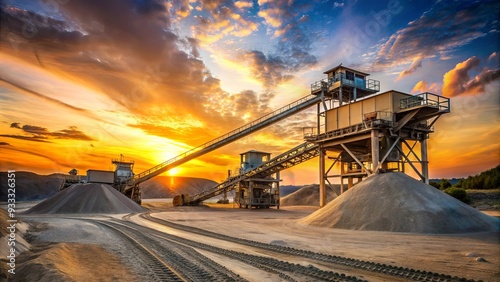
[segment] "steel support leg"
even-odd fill
[[[427,184],[429,184],[429,180],[428,163],[427,144],[427,139],[423,139],[421,142],[421,160],[422,174],[424,178],[424,182]]]
[[[320,192],[320,199],[319,204],[320,202],[320,208],[324,207],[326,204],[326,193],[325,172],[325,162],[326,152],[321,148],[320,147],[319,162],[319,174]]]
[[[372,130],[371,133],[371,145],[372,161],[372,165],[373,173],[377,173],[379,166],[379,134],[378,130]]]

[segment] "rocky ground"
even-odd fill
[[[90,214],[84,216],[59,214],[19,216],[30,226],[23,236],[31,245],[31,249],[22,253],[18,258],[16,281],[89,281],[90,276],[92,281],[155,281],[155,269],[150,268],[154,263],[136,248],[135,243],[124,239],[124,235],[111,227],[122,229],[140,243],[165,253],[169,250],[177,250],[192,262],[201,261],[215,262],[225,267],[227,273],[239,275],[242,280],[255,281],[287,281],[287,275],[299,281],[321,281],[299,273],[299,265],[310,266],[318,272],[328,270],[370,281],[408,281],[403,279],[347,266],[318,261],[300,253],[290,252],[290,247],[318,253],[412,269],[422,270],[470,279],[489,281],[499,281],[500,273],[497,267],[500,263],[500,233],[496,232],[436,235],[389,232],[357,231],[308,226],[302,224],[297,221],[316,211],[316,207],[283,207],[279,210],[267,209],[249,211],[218,204],[195,207],[173,207],[166,199],[159,202],[149,200],[144,203],[153,212],[151,216],[174,224],[169,226],[137,216]],[[179,237],[202,245],[191,246],[189,241],[183,243],[187,248],[180,246],[169,237],[159,242],[153,242],[162,234]],[[268,270],[259,267],[256,262],[266,257],[274,259],[277,266]],[[196,231],[197,228],[226,236],[233,241],[217,239]],[[294,272],[288,272],[279,268],[280,261],[296,264]],[[210,277],[215,274],[197,268],[193,275],[202,275],[196,277]],[[258,243],[273,247],[286,249],[276,251],[262,248]],[[191,227],[196,230],[179,229],[175,224]],[[243,254],[261,257],[254,262]],[[228,252],[236,252],[241,254],[234,258]],[[198,255],[190,255],[191,250],[196,250]],[[137,228],[151,228],[143,232]],[[191,281],[210,281],[201,279]]]

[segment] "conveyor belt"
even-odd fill
[[[195,195],[188,199],[185,199],[183,205],[195,205],[203,201],[218,195],[222,194],[225,190],[228,191],[232,190],[238,182],[255,177],[262,178],[273,174],[277,172],[291,167],[313,158],[319,155],[318,145],[313,143],[306,142],[270,160],[264,164],[248,172],[232,177],[212,188]]]
[[[136,175],[128,181],[130,186],[136,185],[160,174],[184,163],[190,160],[194,159],[239,139],[261,129],[308,108],[320,102],[322,98],[320,95],[308,95],[260,118],[256,120],[219,137],[162,163]]]

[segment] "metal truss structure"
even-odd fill
[[[392,171],[405,171],[405,164],[410,166],[423,182],[428,183],[429,178],[427,144],[429,136],[434,130],[433,126],[440,116],[450,112],[450,102],[448,98],[429,93],[424,93],[404,98],[400,100],[399,110],[391,112],[387,119],[385,112],[373,112],[360,123],[318,134],[310,133],[314,130],[305,130],[304,138],[308,141],[319,145],[319,155],[320,163],[319,167],[320,179],[320,208],[326,204],[326,193],[325,187],[326,183],[331,185],[330,178],[340,178],[341,188],[339,192],[344,193],[344,178],[348,179],[348,189],[354,185],[354,179],[360,181],[365,177],[381,172]],[[332,169],[335,164],[340,164],[340,174],[331,174]],[[326,165],[327,158],[333,161],[327,170]],[[378,95],[388,95],[391,91],[380,94]],[[419,143],[420,152],[415,151]],[[335,155],[330,158],[327,153]],[[375,99],[377,95],[367,99]],[[318,115],[323,114],[318,111]]]
[[[284,153],[277,156],[260,166],[250,171],[229,178],[225,181],[212,188],[190,197],[186,197],[181,205],[196,205],[203,201],[234,189],[239,182],[255,179],[263,179],[274,174],[279,174],[280,171],[294,166],[316,157],[319,155],[319,145],[312,143],[306,142]]]

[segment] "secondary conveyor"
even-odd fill
[[[319,155],[319,149],[317,144],[306,142],[284,153],[279,155],[258,167],[250,171],[229,178],[225,181],[212,188],[190,197],[175,196],[174,201],[174,205],[196,205],[203,201],[221,194],[225,191],[227,192],[232,190],[241,181],[255,177],[262,178],[269,176],[277,172],[291,167],[311,159]]]
[[[245,125],[223,135],[164,162],[147,170],[135,175],[127,180],[126,186],[119,190],[133,198],[140,201],[140,195],[138,185],[143,182],[182,164],[212,151],[228,144],[259,130],[277,122],[308,108],[313,105],[317,104],[322,101],[323,95],[308,95],[266,115]]]

